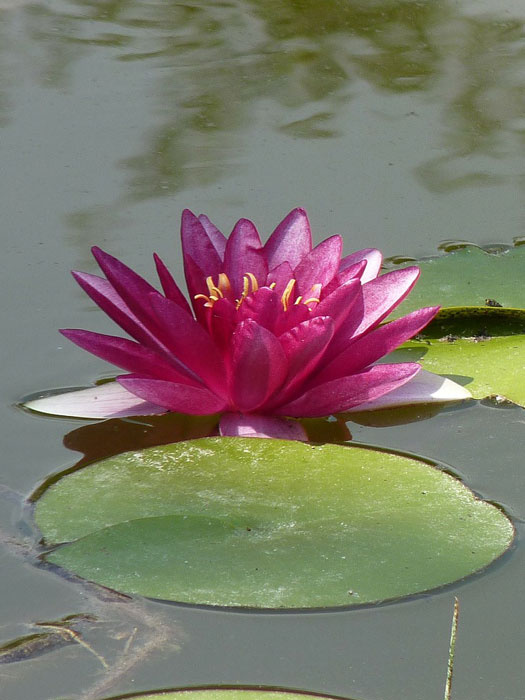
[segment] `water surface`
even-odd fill
[[[28,518],[21,519],[17,502],[51,473],[74,463],[79,456],[62,445],[63,437],[80,423],[26,415],[11,405],[23,395],[51,387],[85,385],[112,370],[66,343],[55,329],[72,326],[112,333],[112,327],[73,284],[68,269],[96,270],[88,249],[97,243],[146,275],[152,276],[151,251],[157,250],[180,276],[179,215],[184,206],[206,214],[227,231],[240,216],[248,216],[266,233],[295,205],[308,208],[316,240],[334,232],[343,234],[347,251],[377,245],[388,255],[429,256],[445,239],[508,243],[524,234],[525,76],[525,11],[521,2],[463,1],[246,0],[185,2],[126,0],[28,3],[0,0],[0,126],[2,230],[2,484],[0,524],[6,537],[31,536]],[[111,664],[116,680],[95,695],[88,688],[108,677],[96,656],[78,645],[68,645],[35,660],[1,667],[0,683],[8,700],[40,700],[79,695],[88,698],[141,689],[220,682],[279,685],[373,700],[417,700],[442,697],[453,596],[462,603],[453,700],[523,700],[523,549],[522,544],[524,411],[477,404],[444,412],[430,420],[389,428],[350,427],[356,439],[426,455],[451,465],[473,489],[505,506],[516,519],[519,535],[515,552],[484,574],[456,587],[396,605],[328,614],[249,615],[167,606],[152,602],[101,600],[83,586],[36,567],[7,545],[2,554],[0,637],[5,641],[27,633],[29,624],[80,612],[96,613],[100,620],[84,636]],[[118,657],[134,628],[142,657],[127,671]]]

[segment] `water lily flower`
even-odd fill
[[[60,331],[72,342],[128,372],[109,383],[84,390],[38,399],[25,404],[33,410],[61,415],[102,418],[152,414],[170,411],[199,415],[221,413],[220,434],[307,439],[298,417],[324,417],[336,413],[467,398],[471,394],[455,383],[422,370],[417,363],[377,363],[383,357],[420,331],[437,313],[438,307],[423,308],[383,325],[385,318],[410,292],[420,273],[416,266],[379,275],[382,259],[379,250],[367,249],[342,257],[343,238],[335,234],[313,248],[309,222],[304,209],[293,209],[263,244],[252,221],[240,219],[227,239],[206,217],[186,210],[182,216],[182,250],[190,304],[157,254],[154,258],[163,294],[116,258],[94,246],[93,253],[105,277],[73,271],[76,281],[98,306],[134,340],[74,329]]]

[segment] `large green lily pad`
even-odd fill
[[[36,503],[35,518],[47,544],[68,542],[48,553],[44,559],[85,578],[123,592],[187,603],[220,606],[268,608],[305,608],[356,605],[409,595],[453,582],[485,567],[508,548],[513,538],[513,526],[499,509],[478,499],[460,481],[420,460],[360,446],[320,445],[249,438],[205,438],[118,455],[64,476],[46,490]]]
[[[401,316],[420,307],[439,305],[443,307],[472,306],[482,307],[494,301],[505,307],[514,308],[525,308],[525,286],[524,281],[525,259],[525,245],[512,247],[497,253],[490,253],[474,245],[469,245],[443,255],[421,260],[405,262],[390,266],[396,268],[417,265],[421,271],[421,276],[409,296],[392,314],[392,318]]]
[[[267,688],[231,688],[219,687],[217,688],[193,688],[159,691],[160,692],[124,696],[130,700],[134,698],[142,700],[312,700],[313,698],[338,700],[330,696],[311,693]]]

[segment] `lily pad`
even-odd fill
[[[308,608],[359,605],[408,595],[451,583],[485,567],[506,550],[513,540],[513,526],[500,510],[480,500],[458,480],[423,461],[362,446],[319,445],[250,438],[207,438],[121,454],[68,474],[50,485],[36,503],[35,518],[47,544],[66,543],[45,555],[45,560],[85,578],[123,592],[186,603],[216,606],[266,608]]]
[[[525,264],[525,246],[504,247],[502,252],[490,253],[474,245],[468,245],[446,254],[426,259],[390,265],[395,268],[401,268],[417,264],[421,271],[421,276],[409,296],[392,314],[392,318],[401,316],[421,307],[439,305],[443,307],[472,306],[482,307],[495,302],[503,307],[516,308],[525,308],[525,287],[523,283]]]
[[[306,700],[314,698],[337,700],[342,700],[335,697],[301,691],[280,690],[272,688],[259,687],[255,688],[224,687],[208,688],[187,688],[124,696],[130,700],[134,698],[142,700]]]
[[[494,395],[502,396],[515,403],[525,407],[525,335],[494,336],[484,335],[469,337],[458,337],[452,334],[448,334],[439,339],[431,338],[410,341],[391,354],[388,359],[396,362],[417,361],[428,371],[444,375],[468,388],[474,398],[479,399]]]

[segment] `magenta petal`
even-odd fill
[[[223,233],[214,225],[206,215],[201,214],[198,217],[199,222],[201,223],[220,258],[223,260],[227,240]]]
[[[159,295],[151,298],[152,310],[159,324],[163,329],[166,345],[170,348],[177,359],[206,383],[212,390],[222,396],[226,390],[226,370],[217,346],[205,329],[177,304]]]
[[[247,296],[240,306],[237,312],[238,323],[250,318],[256,321],[260,325],[273,332],[277,319],[284,311],[280,296],[274,290],[264,287],[253,294]]]
[[[378,325],[408,294],[419,277],[420,271],[416,266],[393,271],[362,285],[362,298],[355,303],[347,317],[336,334],[330,349],[330,358],[332,359],[346,349],[349,343],[364,333]]]
[[[191,302],[195,315],[199,322],[204,323],[207,316],[205,304],[206,300],[201,297],[195,298],[198,294],[209,296],[209,291],[206,282],[206,278],[203,272],[190,256],[186,255],[184,258],[184,269],[187,286]]]
[[[123,300],[131,310],[141,321],[148,328],[155,330],[155,325],[151,320],[149,298],[153,295],[162,296],[154,287],[118,259],[94,246],[92,252],[99,265],[109,281]]]
[[[278,337],[292,328],[312,317],[312,313],[305,304],[294,304],[285,312],[280,314],[276,321],[274,332],[277,337]]]
[[[160,257],[154,253],[154,259],[157,271],[165,296],[175,302],[189,313],[192,313],[187,300],[181,291],[167,268]]]
[[[139,344],[127,339],[83,330],[71,329],[63,329],[59,331],[67,338],[80,347],[109,362],[127,371],[154,376],[187,384],[199,385],[198,381],[174,358],[174,364],[170,364],[167,360],[156,352]]]
[[[275,401],[281,403],[290,399],[296,389],[315,368],[322,356],[334,333],[334,321],[328,317],[314,317],[296,326],[279,337],[279,341],[288,360],[289,366],[287,381]]]
[[[312,248],[312,239],[310,227],[306,212],[299,207],[290,212],[276,228],[264,246],[264,251],[269,269],[275,268],[285,261],[294,269]]]
[[[324,368],[316,378],[316,384],[321,383],[357,372],[363,369],[387,354],[415,335],[431,321],[438,311],[440,307],[430,307],[417,310],[406,316],[381,326],[362,336],[353,342]]]
[[[308,439],[306,432],[301,424],[296,421],[278,417],[254,414],[224,413],[220,419],[219,428],[221,436],[269,438],[307,441]]]
[[[266,286],[274,285],[273,289],[281,297],[290,280],[293,278],[293,271],[289,263],[286,261],[269,271],[266,282]]]
[[[312,312],[316,316],[330,316],[334,321],[336,331],[345,320],[355,303],[361,296],[361,284],[358,279],[354,279],[338,287],[328,296],[324,297]]]
[[[133,308],[132,304],[138,307],[139,311],[143,309],[144,305],[140,303],[143,298],[147,299],[150,294],[159,294],[159,292],[148,282],[120,260],[114,256],[107,253],[97,246],[93,246],[91,250],[102,271],[129,307],[137,314],[137,310]],[[146,303],[146,311],[150,307]]]
[[[224,298],[218,300],[209,311],[207,319],[207,325],[210,334],[219,349],[226,353],[231,341],[231,337],[237,322],[237,311],[234,303],[228,299]]]
[[[380,271],[383,257],[381,252],[376,249],[363,249],[347,256],[342,259],[339,268],[339,273],[354,265],[362,261],[366,262],[366,269],[362,277],[362,282],[365,283],[377,277]]]
[[[404,269],[396,270],[385,274],[363,285],[364,315],[362,322],[356,331],[357,335],[379,324],[408,294],[415,284],[420,274],[419,267],[409,267]]]
[[[181,227],[181,235],[183,254],[184,260],[188,255],[202,271],[204,279],[209,276],[216,277],[222,270],[222,260],[217,250],[204,225],[191,211],[186,209],[182,212]]]
[[[243,276],[249,273],[254,275],[260,285],[264,284],[268,273],[268,269],[259,235],[253,223],[246,219],[241,219],[236,224],[227,242],[224,257],[224,270],[230,281],[235,297],[240,298],[243,287]]]
[[[366,403],[375,400],[406,383],[420,371],[420,366],[415,363],[401,363],[397,364],[382,364],[376,365],[362,372],[331,381],[308,390],[297,399],[277,408],[275,414],[296,417],[321,417],[336,413],[343,412],[357,405],[363,405],[366,411]]]
[[[92,388],[52,395],[27,402],[23,405],[28,409],[47,414],[78,418],[97,418],[104,419],[130,416],[151,415],[165,413],[166,409],[158,405],[144,400],[131,393],[116,382],[109,382]]]
[[[361,279],[366,267],[366,261],[361,261],[337,273],[330,283],[323,288],[323,296],[327,296],[334,292],[338,287],[352,280],[360,280],[362,284],[362,279]]]
[[[161,345],[151,332],[136,316],[126,304],[110,283],[106,279],[87,273],[73,271],[72,275],[80,286],[97,305],[116,323],[124,330],[138,341],[150,347],[161,347]]]
[[[163,380],[144,378],[137,375],[125,375],[117,378],[117,382],[131,393],[147,401],[164,407],[169,410],[194,415],[208,415],[222,411],[226,404],[225,400],[219,397],[204,387],[191,386]]]
[[[331,281],[338,271],[343,242],[341,236],[335,235],[323,241],[304,257],[294,271],[294,276],[297,281],[297,289],[299,294],[308,297],[311,293],[312,287],[317,284],[326,285]]]
[[[260,406],[280,387],[286,376],[288,369],[288,364],[283,350],[275,335],[249,318],[237,326],[232,338],[231,381],[231,396],[234,404],[241,412],[252,411]]]
[[[369,402],[362,406],[358,406],[350,410],[350,412],[376,410],[421,404],[429,404],[455,402],[472,398],[471,393],[464,387],[446,378],[429,372],[422,369],[409,381],[401,386],[373,401]]]

